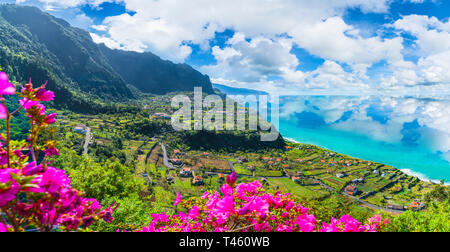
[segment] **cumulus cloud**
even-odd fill
[[[20,4],[24,3],[27,4],[32,3],[37,1],[43,4],[46,10],[54,10],[60,8],[65,8],[76,7],[82,5],[90,5],[96,7],[98,7],[101,3],[108,2],[118,2],[122,0],[16,0],[16,3]]]
[[[398,57],[400,52],[392,52],[391,48],[401,46],[401,40],[397,39],[385,41],[379,38],[362,39],[354,28],[346,24],[339,16],[349,7],[358,7],[367,12],[386,12],[388,8],[387,1],[363,0],[313,1],[299,1],[285,0],[281,1],[255,0],[239,1],[235,0],[225,1],[208,1],[204,0],[188,1],[172,0],[160,1],[124,0],[127,9],[137,13],[133,15],[125,14],[119,16],[107,18],[103,25],[109,28],[103,40],[107,38],[112,42],[107,46],[114,46],[121,45],[122,49],[139,51],[150,50],[169,59],[180,61],[189,56],[189,51],[186,44],[192,43],[201,45],[203,49],[208,49],[209,41],[215,37],[216,32],[220,32],[228,28],[243,34],[253,40],[257,40],[261,37],[268,39],[275,39],[280,35],[285,34],[292,38],[292,42],[310,51],[314,54],[331,60],[354,64],[359,64],[359,68],[364,64],[369,65],[391,55]],[[354,35],[348,37],[346,33]],[[299,75],[291,72],[291,75]]]
[[[364,13],[381,13],[388,14],[391,0],[281,0],[277,1],[267,0],[191,0],[164,0],[158,1],[133,0],[15,0],[20,3],[39,1],[47,8],[71,8],[87,4],[98,8],[102,2],[115,2],[123,4],[130,13],[105,18],[102,24],[90,25],[94,42],[106,44],[110,48],[142,52],[151,51],[164,58],[177,62],[184,62],[193,52],[192,45],[197,45],[203,50],[211,53],[218,64],[207,66],[201,66],[201,70],[211,75],[213,79],[225,82],[229,80],[232,85],[239,83],[249,83],[260,86],[283,82],[291,88],[332,88],[345,89],[375,87],[398,89],[425,83],[450,83],[450,77],[448,73],[450,42],[450,23],[441,21],[433,17],[411,15],[403,17],[387,27],[400,32],[395,36],[382,36],[385,27],[380,27],[376,35],[369,36],[358,27],[345,22],[343,16],[349,8],[358,8]],[[309,53],[325,60],[324,64],[315,70],[308,72],[299,71],[298,67],[302,60],[291,53],[294,47],[305,49]],[[228,29],[236,32],[234,36],[225,46],[210,46],[210,42],[220,33]],[[369,68],[378,62],[386,62],[386,67],[379,77],[368,76]],[[89,26],[89,21],[84,15],[79,15],[70,22],[80,27]],[[406,49],[402,33],[411,35],[415,38],[413,46]],[[407,49],[413,51],[420,60],[416,62],[404,60]],[[403,0],[419,4],[423,0]]]
[[[401,84],[411,85],[422,84],[431,84],[435,83],[442,84],[450,84],[450,74],[447,70],[450,66],[450,21],[443,22],[434,17],[430,17],[421,15],[408,15],[397,21],[392,25],[394,28],[411,35],[415,37],[414,43],[417,48],[415,52],[419,57],[417,63],[400,61],[396,64],[392,65],[393,75],[386,83],[389,86]]]

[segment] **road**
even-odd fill
[[[170,164],[167,154],[167,151],[165,145],[161,142],[160,144],[163,151],[163,160],[164,166],[166,166],[168,168],[173,169],[177,169],[177,168]]]
[[[356,197],[354,197],[344,193],[341,194],[352,199],[356,201],[362,205],[372,209],[375,210],[382,210],[390,213],[397,214],[401,214],[405,212],[405,211],[391,209],[385,208],[380,207],[369,203],[361,200]]]
[[[83,148],[83,155],[89,156],[88,155],[88,150],[89,144],[91,140],[91,128],[89,127],[86,128],[86,133],[85,142]]]

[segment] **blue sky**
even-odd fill
[[[294,0],[271,1],[267,0],[231,0],[227,1],[211,0],[162,0],[158,1],[134,0],[0,0],[0,2],[14,2],[20,4],[34,5],[91,32],[94,41],[105,44],[112,48],[137,51],[150,51],[164,58],[180,63],[187,63],[211,77],[214,82],[231,86],[253,88],[271,92],[294,93],[309,90],[325,90],[329,92],[347,90],[414,90],[425,87],[432,90],[449,89],[450,75],[447,70],[450,66],[450,1],[440,0]]]

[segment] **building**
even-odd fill
[[[78,125],[74,128],[74,132],[82,134],[85,134],[86,132],[86,127],[87,129],[86,125],[80,124]]]
[[[180,173],[180,177],[187,178],[189,178],[193,177],[193,174],[190,168],[183,168],[181,172]]]
[[[201,176],[195,176],[193,180],[193,185],[196,186],[200,186],[204,185],[203,177]]]
[[[424,204],[417,201],[414,202],[409,205],[409,208],[413,211],[420,211],[424,209],[425,207],[425,205]]]
[[[357,178],[359,179],[354,179],[352,182],[354,183],[361,184],[365,182],[365,178]]]
[[[387,208],[392,210],[403,211],[405,210],[405,207],[404,206],[394,205],[389,205]]]
[[[339,173],[335,175],[337,176],[335,177],[340,178],[345,178],[347,175],[344,173]]]
[[[347,186],[344,190],[344,192],[352,196],[356,195],[358,194],[358,190],[356,186],[352,185]]]
[[[151,115],[150,118],[151,119],[158,119],[171,120],[171,116],[165,113],[155,113]]]
[[[300,182],[300,178],[295,176],[291,176],[293,177],[291,178],[293,182],[297,183]]]
[[[218,177],[219,179],[218,178],[219,183],[223,183],[225,181],[225,177],[224,174],[220,173],[219,175],[218,173]]]
[[[179,159],[170,159],[169,162],[175,166],[181,166],[183,165],[183,161]]]

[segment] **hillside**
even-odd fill
[[[186,64],[175,64],[169,61],[163,60],[159,57],[151,53],[141,53],[109,49],[103,43],[99,47],[112,66],[123,78],[126,82],[133,85],[143,92],[161,95],[172,92],[187,91],[193,91],[195,87],[201,86],[206,93],[213,93],[212,85],[208,76],[202,74]]]
[[[104,98],[133,98],[132,94],[120,76],[114,71],[91,38],[88,32],[72,27],[62,19],[58,19],[33,7],[10,5],[1,5],[0,10],[0,46],[2,53],[0,64],[12,68],[14,75],[21,81],[26,80],[31,76],[40,79],[42,75],[33,74],[32,69],[42,67],[43,72],[47,71],[53,78],[48,81],[57,86],[66,85],[73,89],[77,89]],[[20,58],[19,62],[13,58]]]
[[[48,88],[55,91],[57,99],[55,103],[58,107],[65,108],[80,112],[101,112],[105,109],[98,109],[99,104],[121,102],[136,98],[136,92],[131,91],[128,84],[135,85],[140,91],[145,93],[162,94],[179,91],[192,91],[195,85],[201,85],[205,92],[212,92],[212,86],[208,76],[203,75],[186,64],[176,64],[161,59],[157,56],[150,53],[141,54],[108,49],[103,45],[99,45],[94,42],[88,32],[81,29],[72,27],[66,21],[52,16],[34,7],[3,4],[0,8],[0,65],[15,81],[25,83],[32,75],[34,84],[48,82]]]

